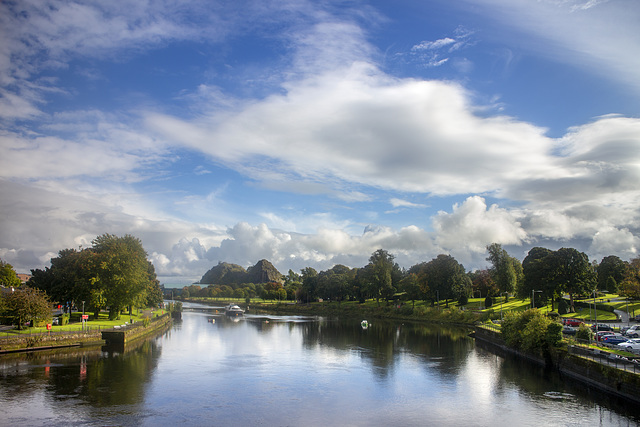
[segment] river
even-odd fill
[[[248,315],[235,321],[206,306],[186,303],[183,318],[162,334],[119,349],[96,347],[0,356],[0,426],[57,426],[68,425],[107,426],[406,426],[637,426],[640,422],[640,409],[624,401],[614,398],[513,357],[499,355],[477,344],[463,328],[404,322],[372,321],[366,330],[358,320]]]

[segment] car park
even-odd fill
[[[624,335],[630,338],[640,338],[640,325],[633,325],[624,332]]]
[[[636,338],[634,339],[630,339],[625,342],[624,342],[617,344],[617,347],[627,351],[640,351],[640,338]]]
[[[602,336],[600,341],[603,343],[615,345],[626,342],[629,340],[627,338],[619,334],[611,334],[613,335],[608,335]]]
[[[568,318],[564,318],[563,321],[564,325],[566,325],[572,327],[578,327],[579,325],[583,323],[583,321],[578,319]]]
[[[608,331],[612,332],[613,330],[614,329],[610,326],[606,324],[599,324],[595,325],[595,324],[591,326],[591,329],[594,331]]]
[[[596,333],[595,336],[596,341],[601,341],[603,337],[611,335],[615,335],[610,331],[600,331]]]

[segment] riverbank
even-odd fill
[[[134,325],[128,326],[128,329],[111,329],[104,331],[99,331],[84,332],[80,331],[62,334],[47,334],[19,335],[9,338],[4,338],[0,340],[0,355],[21,352],[25,352],[49,350],[60,348],[88,346],[93,345],[104,345],[106,341],[103,334],[115,331],[125,334],[127,342],[143,337],[166,326],[172,319],[168,312],[166,314],[154,318],[145,326],[143,322],[138,322]]]
[[[571,347],[567,349],[555,349],[545,354],[528,354],[508,347],[502,339],[500,333],[485,328],[479,327],[474,330],[474,338],[502,352],[515,355],[537,365],[556,370],[567,377],[589,386],[635,403],[640,405],[640,374],[620,369],[613,365],[598,362],[582,355],[580,351],[573,351]]]

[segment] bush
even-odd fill
[[[558,302],[558,313],[561,315],[567,314],[569,311],[569,303],[564,298],[560,298]]]
[[[501,328],[504,340],[511,347],[524,350],[530,352],[535,352],[544,351],[551,347],[557,346],[562,338],[561,332],[562,326],[549,318],[542,315],[540,311],[536,309],[530,309],[523,312],[510,312],[504,317]]]
[[[463,295],[459,297],[458,301],[458,305],[463,306],[467,305],[468,303],[468,296],[464,295]]]
[[[593,338],[593,333],[591,329],[583,323],[581,323],[575,336],[577,340],[591,341]]]
[[[493,299],[489,296],[487,296],[484,302],[485,308],[489,308],[492,307],[493,303]]]

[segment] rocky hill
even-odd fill
[[[247,283],[258,283],[281,282],[284,277],[268,260],[263,259],[254,265],[246,270],[240,265],[223,262],[212,268],[203,275],[199,283],[202,284],[223,284],[225,285]]]

